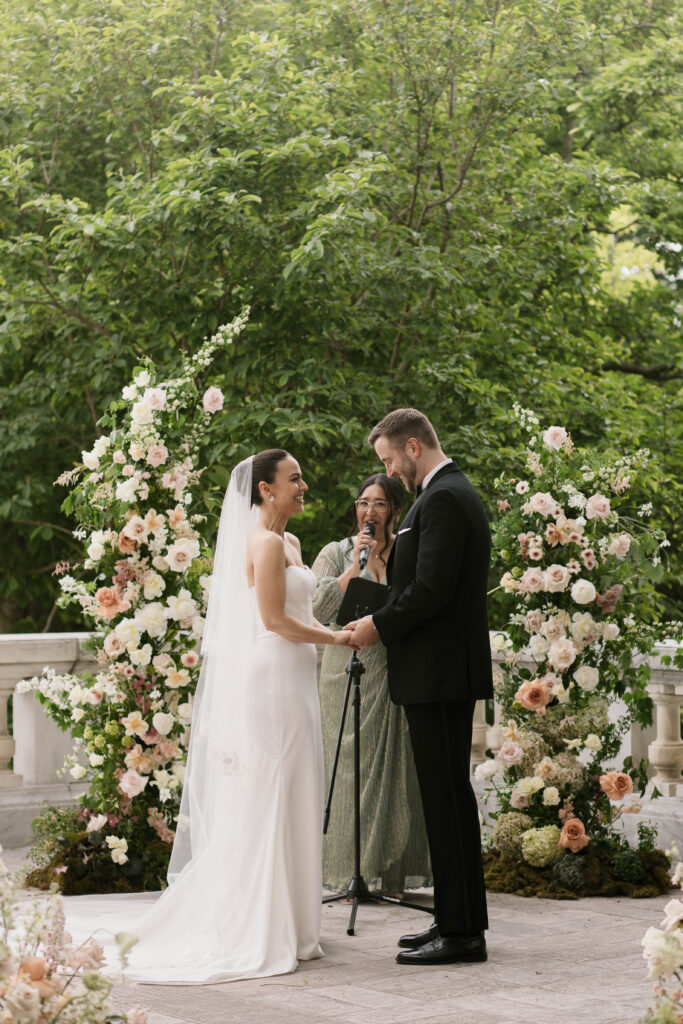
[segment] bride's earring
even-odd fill
[[[273,495],[271,495],[270,494],[269,499],[272,503],[275,499]]]

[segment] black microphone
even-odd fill
[[[361,551],[359,557],[359,567],[361,571],[366,567],[369,558],[370,550],[369,546]],[[371,538],[375,536],[375,524],[372,522],[367,522],[364,527],[364,531],[368,533]]]

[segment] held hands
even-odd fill
[[[332,633],[333,639],[331,643],[337,646],[351,646],[352,631],[347,628]]]
[[[357,650],[372,647],[379,640],[379,635],[376,629],[371,615],[367,615],[360,619],[346,624],[345,630],[351,630],[352,632],[349,645]]]

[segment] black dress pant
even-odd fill
[[[475,700],[409,705],[405,706],[425,817],[434,881],[435,914],[441,935],[480,932],[488,927],[478,808],[470,780],[470,760]]]

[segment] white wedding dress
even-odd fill
[[[253,632],[243,720],[249,737],[248,770],[231,750],[219,749],[213,757],[220,767],[211,777],[217,803],[236,808],[234,817],[224,813],[212,820],[209,837],[204,837],[197,851],[163,893],[65,898],[66,928],[80,942],[92,934],[105,945],[109,968],[117,966],[113,935],[124,930],[140,937],[132,951],[126,976],[130,981],[165,984],[194,984],[222,982],[288,973],[296,969],[297,962],[322,956],[319,944],[322,886],[321,852],[324,778],[320,716],[316,677],[316,647],[311,644],[290,642],[265,629],[258,613],[254,589],[248,591]],[[311,602],[316,582],[311,569],[290,565],[286,570],[286,614],[308,623],[313,623]],[[204,714],[204,732],[210,737],[212,727]],[[203,737],[200,731],[196,740],[200,751]]]

